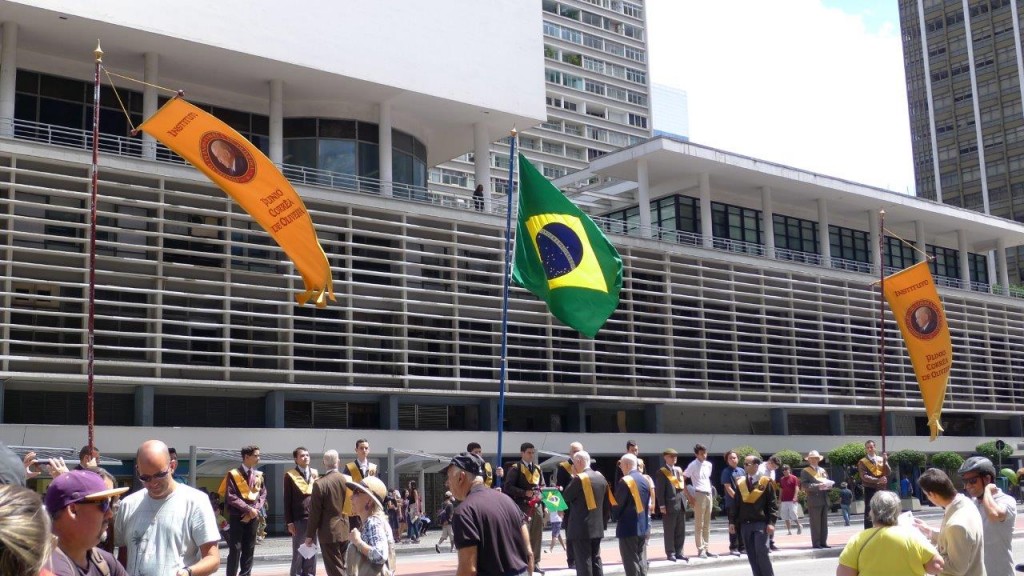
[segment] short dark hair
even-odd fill
[[[358,449],[358,448],[361,443],[365,443],[369,446],[369,441],[365,438],[361,438],[355,441],[355,448]]]
[[[732,454],[736,454],[738,458],[738,453],[734,450],[730,450],[723,454],[723,459],[727,461],[730,455]]]
[[[241,448],[241,455],[243,458],[254,455],[258,451],[261,449],[255,445],[249,445]]]
[[[299,454],[299,452],[303,451],[308,452],[308,449],[303,446],[300,446],[296,448],[292,451],[293,458],[297,458]]]
[[[87,445],[81,448],[79,452],[79,458],[80,460],[85,457],[92,457],[93,452],[99,450],[95,446],[91,447]]]
[[[951,499],[955,497],[957,492],[952,482],[946,473],[936,468],[931,468],[922,473],[917,482],[923,491],[934,493],[945,499]]]
[[[707,452],[707,447],[702,444],[698,443],[694,446],[694,453],[695,455],[700,452],[702,451]]]
[[[482,449],[481,445],[479,443],[475,442],[470,442],[467,446],[466,450],[467,452],[471,452],[477,449]]]
[[[627,452],[630,448],[637,447],[637,443],[633,440],[629,439],[631,440],[627,440],[626,445]]]
[[[535,447],[532,443],[528,442],[523,442],[525,443],[522,443],[520,448],[520,452],[524,452],[530,449],[535,449]]]
[[[168,453],[172,461],[173,460],[178,460],[176,448],[172,447],[168,447]]]
[[[776,455],[772,455],[769,459],[769,460],[773,465],[777,467],[781,467],[782,463],[780,458]]]

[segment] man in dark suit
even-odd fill
[[[534,564],[534,571],[543,573],[539,566],[543,531],[543,514],[540,488],[545,485],[544,478],[539,466],[534,463],[534,459],[536,451],[532,443],[527,442],[521,445],[521,461],[512,466],[505,475],[506,479],[504,491],[520,507],[526,518],[530,539],[531,549],[535,551]]]
[[[314,482],[310,500],[310,514],[306,530],[305,544],[312,547],[314,539],[318,537],[327,576],[344,576],[344,558],[340,542],[347,541],[349,533],[348,520],[343,513],[343,509],[347,502],[346,484],[351,478],[338,471],[339,455],[336,450],[329,450],[324,454],[323,461],[326,472]]]
[[[565,489],[570,483],[575,474],[574,469],[573,456],[584,448],[580,442],[572,442],[569,447],[569,461],[561,462],[556,470],[555,479],[555,483],[558,488],[564,492]],[[563,493],[563,498],[569,507],[564,512],[563,522],[566,527],[570,526],[572,508],[572,504],[565,498]],[[575,567],[574,558],[575,553],[571,545],[566,549],[567,563],[568,567],[571,568]]]
[[[572,455],[572,466],[574,475],[567,486],[563,489],[563,497],[572,512],[571,516],[566,511],[567,540],[576,560],[575,567],[577,576],[604,576],[600,552],[601,541],[609,520],[611,509],[607,501],[608,493],[608,482],[599,472],[589,469],[591,460],[590,454],[580,448]]]
[[[685,538],[686,518],[684,481],[681,469],[676,465],[678,454],[676,450],[670,448],[663,451],[664,464],[655,475],[656,491],[656,501],[663,516],[664,536],[664,545],[667,559],[671,561],[681,560],[688,561],[687,557],[683,555],[683,550]]]
[[[227,576],[250,576],[252,567],[258,527],[258,517],[266,501],[267,492],[262,473],[255,469],[260,459],[260,448],[252,445],[241,448],[242,465],[228,472],[226,480],[226,502],[229,513],[229,553],[226,569]]]
[[[637,458],[634,454],[628,453],[622,456],[618,464],[623,476],[616,484],[612,509],[612,518],[617,521],[616,536],[619,541],[619,550],[626,576],[647,576],[647,566],[646,541],[650,531],[650,521],[649,510],[651,493],[647,481],[637,468]]]
[[[299,447],[292,451],[296,467],[287,471],[283,480],[284,492],[284,512],[287,529],[292,538],[292,563],[289,576],[316,576],[316,556],[306,559],[298,552],[298,548],[305,538],[310,509],[310,504],[313,485],[318,476],[317,470],[310,467],[310,456],[306,447]]]

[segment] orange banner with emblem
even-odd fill
[[[946,316],[927,262],[923,261],[885,278],[884,289],[886,299],[901,331],[917,377],[928,419],[931,440],[935,439],[942,430],[940,418],[952,360],[952,344]]]
[[[284,176],[262,152],[228,125],[179,97],[169,100],[158,112],[139,127],[185,159],[209,178],[251,215],[274,239],[292,261],[304,281],[305,291],[295,297],[299,305],[313,300],[317,307],[325,307],[327,298],[335,301],[330,265],[317,237],[312,221],[301,199]]]

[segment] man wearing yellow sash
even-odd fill
[[[377,476],[377,465],[369,461],[370,445],[366,438],[358,438],[355,444],[356,459],[346,464],[345,474],[351,478],[351,482],[358,484],[367,476]],[[361,528],[361,521],[359,516],[354,514],[351,508],[353,492],[346,488],[347,494],[344,508],[344,512],[348,519],[350,530]],[[347,549],[348,542],[341,543],[341,550],[343,557]]]
[[[576,560],[575,567],[577,576],[603,576],[603,569],[600,551],[601,542],[611,514],[611,508],[608,502],[608,483],[601,473],[590,469],[591,457],[581,446],[572,454],[572,465],[573,475],[568,484],[563,490],[563,498],[573,512],[570,520],[566,521],[568,542]]]
[[[555,476],[555,485],[564,493],[565,488],[569,485],[575,474],[573,464],[573,456],[584,448],[581,442],[572,442],[569,446],[569,460],[559,463]],[[568,507],[564,512],[562,521],[567,530],[570,525],[572,509],[572,504],[563,495],[563,499],[566,503]],[[575,568],[575,552],[571,544],[566,550],[567,560],[567,564],[569,568]]]
[[[229,532],[228,536],[229,552],[226,569],[227,576],[250,576],[252,568],[258,525],[257,519],[266,502],[267,492],[262,473],[255,469],[260,459],[260,450],[258,446],[251,445],[241,448],[242,466],[228,471],[226,479],[226,501],[229,512]]]
[[[650,520],[649,509],[651,494],[647,481],[637,469],[637,457],[630,453],[623,455],[619,461],[619,468],[623,476],[616,484],[614,491],[614,503],[612,509],[612,518],[617,521],[616,536],[619,541],[619,550],[626,576],[647,576],[647,560],[646,543],[650,530]]]
[[[827,545],[828,529],[828,524],[827,520],[829,507],[828,492],[835,483],[828,478],[827,470],[819,466],[822,459],[821,455],[814,449],[807,454],[805,460],[811,464],[800,472],[800,488],[805,491],[808,510],[808,518],[813,548],[831,548]]]
[[[502,479],[504,470],[499,466],[495,469],[490,462],[486,461],[482,453],[482,448],[480,444],[476,442],[470,442],[467,446],[466,451],[479,457],[484,461],[484,484],[489,488],[494,487],[495,478]]]
[[[685,492],[684,481],[681,469],[676,465],[678,454],[676,450],[669,448],[663,451],[664,466],[655,473],[656,493],[656,500],[663,516],[663,522],[664,532],[663,537],[666,556],[668,560],[673,561],[681,560],[688,561],[687,557],[682,553],[685,540],[686,517]]]
[[[539,566],[543,532],[543,505],[540,497],[541,493],[540,488],[546,485],[540,467],[534,463],[536,450],[532,443],[527,442],[520,445],[521,461],[511,467],[506,474],[506,481],[503,488],[505,493],[512,498],[526,516],[531,548],[535,552],[534,563],[534,570],[543,573]]]
[[[758,467],[762,462],[760,458],[754,455],[747,455],[744,460],[744,476],[735,479],[737,494],[730,524],[730,531],[738,530],[745,545],[748,560],[754,576],[775,576],[769,555],[769,539],[774,533],[778,515],[778,496],[775,484],[768,476],[758,475]]]
[[[888,456],[885,452],[880,456],[876,454],[876,449],[874,440],[868,440],[865,445],[866,456],[857,462],[857,467],[864,489],[864,500],[865,504],[864,519],[864,529],[872,528],[872,522],[870,518],[870,500],[878,490],[888,490],[888,481],[891,471],[888,461]]]
[[[292,562],[289,576],[316,576],[316,556],[306,559],[298,551],[298,547],[304,542],[310,510],[313,485],[318,476],[317,470],[310,467],[310,454],[306,448],[301,446],[292,451],[296,466],[286,472],[283,480],[284,494],[283,498],[285,520],[288,532],[292,537]]]

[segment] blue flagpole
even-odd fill
[[[510,272],[512,264],[511,241],[511,229],[513,208],[514,174],[516,163],[516,154],[517,132],[514,127],[511,132],[511,138],[509,158],[509,173],[507,191],[507,204],[505,242],[505,263],[503,283],[502,320],[499,385],[498,426],[497,448],[495,470],[500,467],[503,454],[504,406],[506,383],[508,317],[508,306],[510,287]],[[502,478],[495,473],[495,485],[500,487]]]

